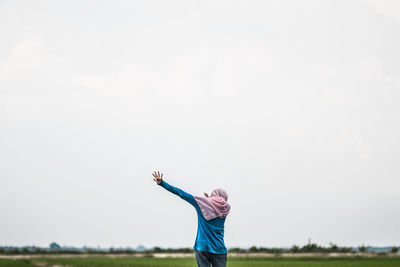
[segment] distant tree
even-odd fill
[[[279,248],[272,248],[270,249],[266,249],[266,252],[274,253],[275,254],[279,254],[284,252],[283,249]]]
[[[18,248],[14,248],[10,250],[11,253],[9,254],[15,254],[13,255],[17,254],[20,254],[20,250]]]
[[[362,245],[358,247],[359,251],[361,252],[365,252],[366,250],[366,249],[365,245]]]
[[[36,247],[35,249],[35,253],[46,254],[48,251],[47,250]]]
[[[57,250],[61,249],[61,246],[58,244],[54,242],[52,242],[49,246],[51,250]]]
[[[242,252],[244,251],[240,248],[231,248],[230,247],[229,252],[238,253]]]
[[[300,247],[296,245],[294,245],[290,248],[290,252],[295,253],[301,252],[300,251]]]
[[[353,248],[351,247],[339,247],[338,250],[338,252],[347,253],[354,252]]]
[[[304,246],[299,250],[302,252],[317,252],[322,250],[323,249],[316,244],[314,243],[308,243],[308,244]]]
[[[270,252],[270,249],[265,247],[259,247],[258,250],[258,252],[268,252],[266,253]]]
[[[258,248],[255,246],[253,246],[249,248],[249,252],[258,252]]]
[[[162,252],[162,249],[159,247],[154,247],[153,250],[155,252]]]
[[[330,243],[330,245],[329,249],[331,252],[335,252],[338,251],[338,246],[336,244],[332,243]]]
[[[398,251],[398,247],[392,247],[391,250],[392,253],[397,253]]]

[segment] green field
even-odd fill
[[[228,267],[258,267],[262,266],[271,267],[356,267],[400,267],[400,257],[385,257],[363,258],[359,257],[347,258],[320,258],[316,257],[310,258],[288,258],[272,257],[254,258],[256,257],[246,258],[232,257],[228,259]],[[147,267],[196,267],[195,258],[115,258],[93,257],[88,258],[41,258],[26,260],[20,260],[0,259],[0,266],[52,266],[57,264],[57,266],[103,266],[124,266]]]

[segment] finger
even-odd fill
[[[161,179],[163,177],[163,173],[161,173]]]
[[[153,177],[157,178],[156,177],[156,174],[155,176],[152,172]]]
[[[156,182],[158,181],[156,179],[152,179]]]
[[[160,172],[158,170],[158,175],[160,178]]]

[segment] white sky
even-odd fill
[[[135,1],[0,1],[0,245],[48,245],[52,240],[64,245],[136,246],[191,247],[195,239],[197,220],[194,208],[153,183],[151,172],[157,169],[164,172],[166,181],[195,195],[220,187],[227,189],[232,209],[226,223],[225,240],[227,247],[304,245],[308,238],[324,246],[332,242],[342,245],[400,245],[400,51],[400,1]]]

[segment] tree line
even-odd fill
[[[62,247],[54,242],[47,248],[31,246],[23,247],[0,247],[0,254],[16,255],[21,254],[111,254],[133,254],[138,253],[143,254],[164,253],[192,253],[194,248],[167,248],[155,247],[148,249],[137,250],[130,248],[95,248],[85,247],[81,248],[67,247]],[[294,245],[289,248],[273,248],[252,246],[249,248],[231,248],[227,251],[230,253],[270,253],[274,254],[291,253],[353,253],[376,252],[376,248],[370,247],[363,245],[356,247],[340,247],[333,243],[326,247],[318,245],[319,244],[309,242],[308,244],[301,246]],[[400,250],[395,245],[394,247],[382,248],[380,249],[380,253],[396,253]]]

